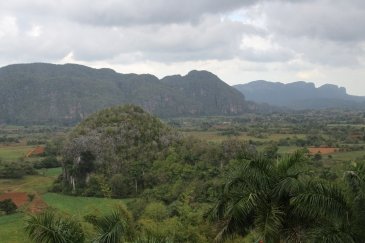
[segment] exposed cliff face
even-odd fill
[[[310,109],[333,108],[350,108],[361,109],[365,101],[365,97],[361,97],[348,95],[345,88],[330,84],[326,84],[320,87],[316,88],[314,84],[301,81],[287,84],[270,82],[262,80],[254,81],[247,84],[234,85],[235,88],[245,95],[246,99],[249,100],[260,103],[267,103],[271,105],[282,106],[298,109]]]
[[[95,111],[115,105],[130,103],[142,106],[146,110],[161,117],[167,117],[193,115],[235,115],[244,113],[248,108],[243,95],[220,80],[217,76],[205,71],[193,71],[185,76],[170,76],[160,80],[153,75],[121,74],[109,69],[96,69],[74,64],[59,65],[36,63],[38,64],[19,64],[0,68],[0,122],[17,123],[74,123],[79,121]]]
[[[179,90],[189,100],[194,102],[194,104],[190,109],[191,114],[201,114],[206,115],[213,114],[217,111],[224,115],[236,114],[240,114],[248,110],[244,99],[238,91],[229,89],[227,84],[222,81],[215,75],[206,71],[191,71],[185,76],[173,76],[165,77],[162,81],[168,86],[175,90]]]

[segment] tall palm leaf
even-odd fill
[[[257,208],[265,208],[266,200],[269,197],[271,184],[273,183],[273,161],[269,160],[262,156],[258,156],[253,160],[249,161],[243,160],[241,163],[230,170],[227,176],[227,179],[220,196],[215,205],[209,213],[209,219],[218,223],[219,230],[215,240],[220,240],[229,235],[234,233],[243,234],[247,234],[254,224],[254,219],[257,214]],[[269,228],[271,227],[263,226],[263,228]]]
[[[90,223],[94,226],[97,232],[97,236],[94,241],[101,243],[118,243],[128,239],[131,239],[133,235],[132,224],[132,220],[131,216],[127,210],[123,205],[117,205],[111,214],[106,215],[99,217],[90,218],[88,221]]]
[[[319,243],[355,243],[355,242],[351,234],[344,229],[340,227],[332,225],[328,224],[330,225],[323,225],[320,227],[315,228],[311,231],[309,233],[309,238],[310,242]]]
[[[349,206],[347,202],[346,198],[342,191],[338,187],[331,184],[327,182],[320,180],[311,180],[306,183],[306,190],[296,196],[292,197],[291,202],[292,205],[295,206],[295,210],[304,217],[309,217],[315,219],[321,217],[336,219],[344,219],[349,211]]]
[[[261,237],[265,242],[278,242],[284,240],[288,242],[299,242],[305,238],[305,233],[312,227],[318,226],[312,223],[316,217],[334,216],[341,217],[348,208],[344,196],[337,188],[322,184],[310,183],[306,180],[306,176],[305,162],[308,160],[303,152],[299,151],[284,157],[277,161],[269,160],[261,156],[251,161],[243,161],[228,174],[224,189],[215,205],[210,212],[212,221],[218,222],[220,229],[218,235],[218,239],[234,233],[245,234],[250,229],[254,229]],[[316,210],[319,205],[320,209]]]
[[[364,208],[365,202],[365,163],[364,162],[360,163],[357,163],[353,165],[351,170],[344,172],[344,179],[347,186],[347,190],[351,209],[352,213],[348,216],[348,221],[351,226],[351,230],[358,241],[365,239],[365,233],[364,229],[365,221],[365,206]]]
[[[38,243],[75,243],[84,242],[85,238],[80,223],[76,221],[71,218],[58,215],[55,211],[51,210],[47,210],[39,214],[27,216],[25,230],[31,240]]]

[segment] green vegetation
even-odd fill
[[[364,174],[365,146],[364,114],[360,112],[320,112],[253,114],[236,117],[175,118],[161,121],[133,105],[105,109],[91,116],[64,135],[68,128],[30,127],[2,127],[7,135],[20,138],[20,142],[6,140],[2,146],[12,147],[21,146],[36,137],[46,149],[44,155],[23,159],[15,155],[12,159],[1,162],[2,168],[24,169],[26,165],[33,172],[18,178],[10,178],[11,173],[3,173],[8,177],[0,180],[0,193],[11,192],[26,192],[32,195],[33,202],[42,201],[52,210],[38,216],[28,216],[31,205],[22,206],[13,214],[0,216],[0,238],[6,242],[28,242],[32,238],[47,234],[30,225],[35,222],[59,229],[83,235],[86,243],[96,239],[100,242],[126,241],[131,242],[213,242],[215,238],[227,242],[298,242],[334,242],[361,242],[364,237],[362,230],[365,224],[363,211],[365,184]],[[312,147],[323,149],[323,153],[309,152]],[[61,223],[70,220],[74,223],[67,225]],[[29,226],[27,234],[24,230],[25,225]],[[76,232],[69,228],[75,226]],[[50,168],[60,165],[64,167]]]
[[[24,231],[24,214],[18,213],[15,214],[0,216],[0,238],[2,242],[7,243],[22,243],[29,242],[29,240]]]
[[[17,207],[11,199],[7,199],[0,201],[0,213],[3,212],[6,214],[11,214],[15,212],[17,208]]]
[[[43,195],[43,199],[46,203],[52,207],[57,209],[64,213],[72,215],[76,215],[82,217],[92,212],[96,212],[105,213],[109,211],[112,206],[122,201],[118,199],[101,198],[87,197],[81,197],[69,196],[60,194],[52,193],[47,193]],[[123,202],[128,202],[128,200],[123,200]]]
[[[26,175],[31,175],[36,173],[33,167],[29,164],[25,162],[16,162],[18,163],[10,162],[1,162],[0,160],[0,179],[21,178]]]
[[[27,192],[32,193],[36,192],[43,193],[47,191],[52,185],[54,181],[61,173],[61,168],[56,168],[52,169],[46,169],[41,171],[36,175],[27,175],[20,179],[0,179],[0,192],[12,191]]]
[[[121,242],[130,241],[133,237],[134,233],[133,230],[132,217],[126,208],[126,207],[121,204],[116,206],[111,213],[107,215],[99,216],[90,215],[85,218],[88,222],[92,224],[96,231],[95,241],[103,243],[114,242]]]
[[[16,146],[12,145],[14,146],[9,145],[11,146],[0,146],[0,159],[3,161],[11,161],[18,160],[25,157],[27,153],[33,149],[35,147],[29,146],[21,146],[23,145]]]
[[[365,176],[364,164],[357,165],[352,171],[346,172],[346,184],[349,190],[344,190],[340,187],[327,181],[311,177],[306,168],[306,159],[302,153],[297,152],[290,156],[285,156],[277,162],[261,157],[248,161],[238,161],[227,176],[223,191],[218,197],[218,201],[210,213],[211,220],[217,222],[225,222],[219,224],[220,230],[217,236],[219,240],[235,233],[245,235],[253,230],[257,235],[257,237],[265,242],[296,242],[300,241],[309,242],[359,242],[365,237],[361,229],[365,220],[365,214],[361,214],[362,208],[359,203],[364,200]]]
[[[25,230],[30,239],[35,242],[46,242],[69,243],[75,243],[84,242],[85,237],[80,224],[72,218],[59,215],[51,210],[46,210],[40,214],[30,215],[25,221]]]

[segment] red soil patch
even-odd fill
[[[331,154],[339,151],[339,149],[338,148],[328,147],[311,147],[309,148],[308,149],[310,154],[313,155],[318,153],[323,154]]]
[[[32,213],[38,213],[42,211],[48,207],[48,206],[38,194],[34,195],[34,196],[33,200],[29,203],[29,200],[28,194],[24,192],[9,192],[0,195],[0,201],[8,199],[11,199],[15,204],[18,208],[28,203],[30,204],[28,205],[27,206],[27,210]]]
[[[32,213],[37,213],[41,212],[48,207],[48,206],[39,195],[36,195],[33,200],[30,204],[28,208],[28,211]]]
[[[26,157],[36,156],[38,155],[42,155],[44,153],[45,149],[45,148],[41,146],[37,146],[37,147],[27,153]]]
[[[11,199],[18,208],[22,206],[27,203],[29,199],[28,198],[28,194],[24,192],[9,192],[0,195],[0,201],[8,199]]]

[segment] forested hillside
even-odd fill
[[[71,124],[79,121],[91,113],[110,106],[129,103],[139,105],[148,111],[161,117],[208,115],[234,115],[241,114],[249,109],[243,95],[225,83],[216,76],[208,72],[193,71],[184,76],[171,76],[160,80],[153,75],[121,74],[109,69],[96,69],[74,64],[58,65],[37,63],[35,64],[22,64],[6,66],[0,69],[0,122],[23,124],[59,123]]]

